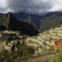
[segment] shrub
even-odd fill
[[[0,62],[16,62],[14,61],[20,62],[17,60],[22,59],[26,59],[30,57],[31,56],[33,56],[34,52],[33,48],[32,47],[28,47],[25,43],[23,46],[19,45],[18,48],[18,49],[19,50],[10,52],[3,50],[2,51],[0,54]]]

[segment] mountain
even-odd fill
[[[52,13],[47,13],[44,17],[44,18],[40,20],[40,23],[39,32],[44,32],[45,30],[54,29],[56,27],[60,27],[62,24],[62,13],[60,12],[50,12]]]
[[[38,14],[29,14],[24,12],[13,13],[13,16],[16,17],[16,19],[26,23],[25,22],[27,23],[34,26],[34,27],[36,27],[37,30],[39,30],[39,32],[45,31],[44,30],[48,30],[48,29],[54,28],[54,27],[58,27],[55,23],[57,23],[54,19],[56,19],[57,18],[58,20],[61,19],[62,16],[62,12],[50,12],[43,15],[38,15]],[[0,16],[4,14],[1,14]],[[49,25],[51,25],[50,27]],[[51,23],[53,23],[51,24]],[[52,21],[53,20],[53,21]],[[58,21],[59,22],[59,21]],[[59,23],[60,24],[60,23]],[[52,25],[53,24],[53,25]],[[48,27],[48,28],[47,28]]]
[[[33,24],[34,22],[37,27],[37,29],[42,30],[40,29],[42,25],[40,24],[42,24],[41,21],[43,22],[44,19],[46,20],[46,19],[51,17],[54,16],[52,17],[57,16],[61,17],[62,16],[62,12],[49,12],[45,14],[40,15],[36,14],[30,14],[23,12],[18,12],[20,13],[15,13],[14,16],[19,19],[25,20],[25,22],[31,22],[26,20],[30,20],[29,19],[33,22]],[[44,21],[45,22],[47,21]],[[46,24],[47,24],[48,23],[46,23]]]
[[[17,13],[13,13],[13,15],[17,18],[15,19],[21,20],[25,22],[31,23],[30,22],[35,24],[32,25],[36,26],[37,30],[39,28],[40,24],[40,20],[42,16],[35,14],[30,14],[23,12],[19,12]],[[6,15],[1,13],[0,14],[0,18],[4,15]],[[28,21],[29,18],[31,21]]]
[[[36,14],[29,14],[24,12],[14,13],[14,16],[18,19],[20,20],[25,20],[25,22],[28,22],[27,19],[33,20],[31,21],[32,23],[35,23],[35,25],[37,26],[37,30],[39,27],[40,26],[40,19],[42,18],[42,16]],[[30,22],[30,21],[29,22]]]
[[[0,23],[1,21],[1,27],[2,25],[5,29],[6,30],[10,30],[19,31],[23,33],[24,34],[33,35],[37,35],[38,33],[37,29],[35,29],[37,28],[33,26],[33,25],[26,22],[24,22],[15,18],[12,13],[11,14],[10,12],[6,14],[2,17]]]

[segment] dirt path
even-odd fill
[[[47,56],[35,58],[32,58],[27,60],[19,61],[22,62],[49,62],[47,61],[51,60],[56,56],[54,55],[49,55]]]

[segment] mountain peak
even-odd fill
[[[6,14],[2,17],[1,24],[3,26],[7,29],[4,30],[6,30],[19,31],[24,34],[31,35],[37,35],[38,33],[37,29],[35,29],[33,25],[26,22],[23,22],[23,19],[22,21],[15,18],[12,13],[11,14],[10,12]]]
[[[14,17],[12,13],[10,12],[9,12],[3,16],[7,17],[11,18],[9,17]]]

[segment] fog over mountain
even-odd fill
[[[20,12],[21,11],[33,14],[41,14],[49,12],[62,11],[62,0],[1,0],[0,3],[0,13],[14,12]]]

